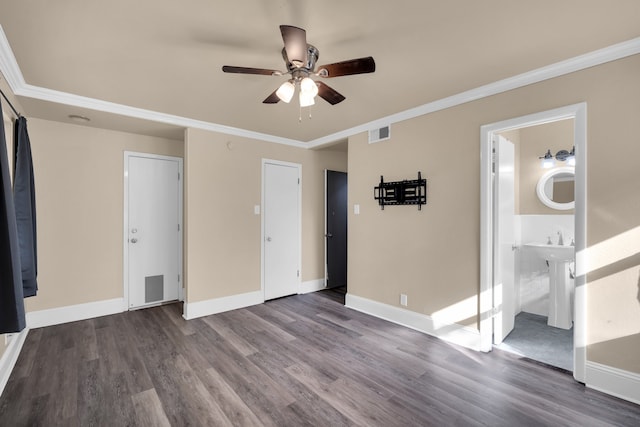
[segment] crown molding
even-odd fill
[[[0,69],[11,89],[15,95],[61,104],[83,108],[135,118],[187,128],[193,128],[254,139],[302,148],[308,148],[308,144],[297,140],[262,133],[184,117],[144,109],[82,96],[32,85],[25,82],[24,78],[4,32],[0,25]]]
[[[444,98],[379,119],[313,140],[308,142],[310,148],[321,146],[360,133],[442,110],[525,86],[568,74],[640,53],[640,37],[633,39],[546,66],[454,95]]]
[[[435,101],[328,135],[306,142],[179,116],[138,108],[35,86],[26,83],[2,27],[0,25],[0,69],[15,95],[136,118],[182,127],[199,129],[303,148],[316,148],[366,131],[421,116],[553,78],[634,55],[640,53],[640,37],[623,42],[546,66]]]
[[[14,91],[16,95],[62,104],[141,119],[187,128],[194,128],[231,135],[304,148],[308,148],[308,144],[300,141],[262,133],[184,117],[139,108],[53,90],[26,84]]]

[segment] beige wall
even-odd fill
[[[261,171],[263,158],[302,164],[302,281],[324,279],[324,169],[347,171],[347,153],[329,150],[309,150],[188,128],[185,146],[186,207],[185,211],[186,233],[185,268],[187,285],[187,302],[194,302],[261,290],[261,216],[254,214],[254,206],[261,204]]]
[[[183,157],[183,142],[28,118],[28,126],[32,149],[35,176],[38,236],[39,287],[38,296],[25,299],[27,312],[123,297],[123,151],[136,151]]]
[[[461,301],[473,302],[467,308],[456,312],[449,319],[464,325],[477,327],[477,297],[479,285],[480,126],[486,124],[585,101],[588,105],[588,168],[587,217],[590,266],[603,266],[588,276],[587,291],[588,360],[640,373],[640,358],[632,356],[640,353],[640,256],[640,238],[626,239],[623,247],[615,242],[640,234],[640,169],[636,166],[640,153],[640,78],[640,54],[627,58],[403,122],[394,124],[391,141],[368,145],[365,133],[349,139],[349,203],[361,205],[361,215],[349,214],[349,293],[398,307],[400,293],[408,294],[408,310],[431,315]],[[419,169],[428,180],[428,203],[421,212],[410,206],[388,207],[381,211],[373,199],[373,189],[382,174],[386,180],[413,178]],[[615,252],[600,249],[608,244],[620,250]]]
[[[573,133],[574,120],[563,120],[555,122],[520,129],[520,168],[518,174],[520,178],[520,214],[524,215],[559,214],[573,215],[575,210],[554,210],[541,203],[536,194],[537,183],[541,176],[549,170],[541,168],[541,161],[538,157],[543,156],[549,148],[554,156],[561,149],[570,151],[573,145],[574,137]],[[565,162],[556,161],[556,167],[567,166]]]

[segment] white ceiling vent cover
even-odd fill
[[[390,139],[390,126],[389,125],[376,129],[370,130],[369,133],[369,144],[374,143]]]

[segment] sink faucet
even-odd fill
[[[558,231],[558,237],[559,235],[558,244],[559,245],[561,246],[564,245],[563,236],[561,231]]]

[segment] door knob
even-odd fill
[[[272,240],[272,238],[271,237],[267,237],[266,240],[267,242],[271,242]]]
[[[330,233],[326,233],[328,234],[325,234],[325,237],[330,238],[334,236]]]
[[[134,244],[137,243],[138,239],[137,238],[133,238],[130,240],[132,244],[133,242]]]

